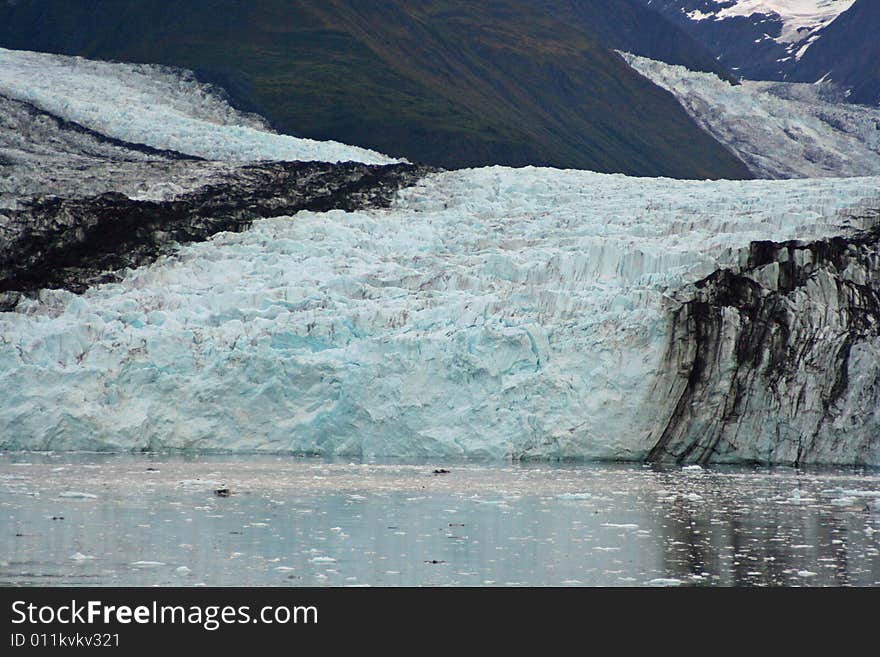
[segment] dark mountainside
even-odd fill
[[[796,81],[813,82],[827,75],[829,79],[851,90],[849,100],[858,103],[874,105],[880,104],[880,3],[875,0],[860,0],[822,31],[819,40],[804,54],[791,78]]]
[[[736,83],[737,79],[729,69],[719,62],[711,50],[691,36],[675,21],[668,20],[653,8],[643,6],[639,0],[534,0],[532,4],[546,13],[593,34],[604,45],[610,48],[673,64],[681,65],[695,71],[711,72],[726,80]]]
[[[663,55],[699,69],[714,65],[682,35],[668,40],[653,15],[627,0],[544,1],[539,5],[521,0],[475,3],[456,0],[412,2],[400,0],[271,0],[254,4],[240,0],[195,0],[177,5],[160,0],[95,0],[75,3],[64,0],[19,0],[0,4],[0,46],[193,68],[201,79],[223,85],[239,108],[261,112],[283,132],[318,139],[333,139],[444,167],[529,164],[687,178],[752,178],[744,164],[694,124],[673,97],[634,72],[601,42],[652,56]],[[618,4],[642,26],[654,23],[643,48],[638,48],[639,29],[618,17]]]

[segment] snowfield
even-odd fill
[[[116,63],[0,48],[0,95],[30,103],[45,111],[116,139],[212,160],[233,161],[277,160],[284,161],[355,161],[373,164],[385,164],[396,160],[373,151],[330,141],[316,141],[273,133],[261,118],[236,111],[208,87],[197,82],[190,72],[160,66]]]
[[[835,88],[830,84],[816,84],[744,81],[736,87],[710,73],[693,72],[685,68],[628,54],[620,53],[635,70],[674,94],[684,108],[704,130],[733,151],[759,177],[772,179],[880,175],[880,109],[844,103],[835,96]]]
[[[669,401],[649,395],[668,339],[668,312],[680,287],[739,260],[741,248],[758,239],[807,239],[841,232],[842,211],[876,195],[880,178],[794,181],[691,182],[544,169],[489,168],[436,174],[402,193],[390,211],[307,213],[259,221],[247,234],[223,234],[128,274],[122,283],[93,288],[82,296],[51,290],[0,318],[0,449],[119,450],[195,448],[235,451],[285,451],[348,456],[444,456],[538,458],[643,458],[651,446],[645,438]]]

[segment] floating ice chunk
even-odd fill
[[[682,467],[682,471],[688,471],[699,472],[704,470],[703,466],[697,465],[690,465]]]
[[[846,489],[838,491],[842,494],[847,496],[867,498],[880,498],[880,491],[872,490]]]
[[[334,558],[323,556],[318,556],[310,559],[310,562],[315,563],[333,563],[337,560]]]
[[[89,493],[77,491],[67,491],[59,493],[58,497],[64,498],[79,499],[96,499],[99,497],[97,495]]]
[[[141,560],[130,563],[131,566],[141,568],[160,567],[168,565],[163,562],[144,560]]]
[[[593,495],[589,493],[583,492],[581,493],[564,493],[557,495],[557,499],[568,500],[585,500],[592,499]]]
[[[650,580],[646,583],[648,586],[665,587],[670,587],[679,586],[683,584],[683,580],[678,579],[674,578],[657,578]]]
[[[69,558],[74,561],[80,562],[88,560],[92,560],[96,557],[91,555],[86,555],[80,552],[77,552],[72,555]]]
[[[224,487],[225,483],[221,481],[215,480],[200,479],[192,479],[180,481],[177,486],[181,488],[196,489],[218,489]]]
[[[638,524],[627,523],[623,524],[613,523],[603,523],[602,525],[603,527],[624,529],[631,530],[635,530],[639,528]]]
[[[797,575],[798,577],[807,578],[814,577],[818,575],[818,573],[812,571],[806,570],[799,570],[797,571]]]
[[[181,566],[179,567],[174,571],[180,575],[187,575],[191,573],[191,569],[186,566]]]

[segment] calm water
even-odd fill
[[[284,457],[196,457],[0,454],[0,585],[170,585],[415,586],[422,585],[593,586],[700,585],[880,586],[880,472],[653,468],[637,465],[579,465],[342,463]],[[221,487],[231,490],[227,498],[214,493]]]

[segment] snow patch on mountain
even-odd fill
[[[876,193],[880,178],[796,181],[701,182],[635,178],[578,171],[492,168],[434,174],[402,192],[392,210],[314,213],[258,221],[246,234],[221,234],[128,274],[121,283],[98,286],[81,295],[47,290],[0,319],[0,448],[133,450],[174,448],[295,452],[353,456],[472,456],[534,458],[643,458],[651,447],[649,436],[670,401],[651,394],[651,384],[663,370],[674,292],[723,266],[738,266],[743,248],[756,239],[808,239],[841,232],[841,211]]]
[[[775,39],[781,43],[803,42],[805,38],[831,23],[841,14],[846,11],[854,4],[855,0],[734,0],[711,0],[719,7],[714,10],[708,7],[706,12],[698,10],[688,13],[689,18],[698,21],[712,19],[718,21],[735,17],[748,17],[755,14],[778,16],[782,24],[781,35]]]
[[[856,0],[660,0],[657,4],[667,15],[696,29],[706,43],[729,65],[735,65],[735,70],[751,71],[750,77],[772,74],[774,79],[784,79],[785,72],[793,67],[823,34],[823,30],[854,5]],[[748,47],[750,43],[761,44],[753,50],[756,61],[751,61]],[[654,5],[654,0],[645,0],[649,6]],[[774,42],[772,48],[766,41]]]
[[[330,141],[318,141],[277,134],[271,131],[261,118],[237,111],[187,71],[151,65],[114,63],[0,48],[0,95],[30,103],[47,112],[113,138],[208,159],[237,162],[263,160],[290,161],[355,161],[373,164],[386,164],[396,160],[373,151]]]
[[[674,94],[685,109],[699,125],[739,156],[756,176],[766,178],[796,178],[880,175],[880,109],[843,103],[837,88],[831,83],[809,84],[745,81],[735,86],[709,73],[692,72],[685,68],[623,53],[627,62],[640,73]]]

